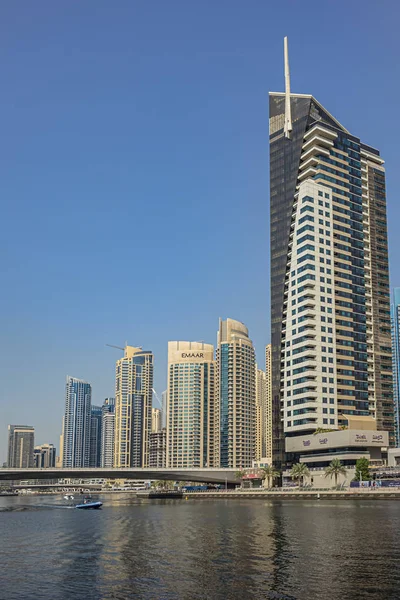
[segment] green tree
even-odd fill
[[[369,470],[369,462],[367,458],[361,458],[356,461],[356,468],[354,480],[357,481],[367,481],[371,480],[371,478]]]
[[[337,479],[339,475],[342,475],[346,476],[347,472],[346,468],[344,466],[339,459],[333,459],[330,464],[325,470],[325,477],[334,477],[335,479],[335,487],[337,487]]]
[[[293,466],[290,472],[290,476],[294,479],[297,480],[299,486],[303,486],[304,482],[304,478],[309,476],[309,470],[306,464],[304,463],[300,463],[293,465]]]
[[[273,466],[267,465],[267,466],[262,468],[263,474],[263,479],[267,479],[267,486],[269,489],[274,480],[275,479],[280,476],[280,472],[276,470]]]
[[[243,479],[245,475],[245,471],[243,469],[239,469],[235,474],[236,479],[240,479],[241,480]]]

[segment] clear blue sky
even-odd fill
[[[379,149],[386,160],[390,227],[391,286],[400,285],[398,236],[400,51],[398,30],[400,6],[395,0],[309,1],[222,0],[84,1],[25,0],[0,4],[1,238],[0,461],[6,458],[6,423],[34,424],[37,443],[59,441],[66,373],[92,382],[94,404],[113,394],[115,361],[121,354],[104,344],[138,344],[155,352],[155,387],[160,393],[166,386],[167,340],[202,340],[215,344],[219,316],[245,321],[255,343],[260,365],[269,335],[269,268],[268,91],[283,91],[283,37],[288,34],[293,92],[311,93],[352,132]]]

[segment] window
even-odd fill
[[[321,197],[323,197],[323,192],[319,190],[318,192],[318,196]]]

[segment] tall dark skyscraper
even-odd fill
[[[378,150],[364,143],[346,129],[312,95],[290,94],[288,61],[285,59],[286,93],[270,93],[270,194],[271,302],[273,444],[274,461],[279,466],[284,459],[284,437],[310,433],[319,428],[337,428],[347,424],[347,417],[376,417],[377,428],[389,431],[390,442],[394,444],[394,429],[390,321],[390,311],[385,176],[384,163]]]
[[[63,467],[89,467],[90,447],[91,402],[91,385],[84,381],[68,376],[67,375],[66,384],[65,412],[63,423]]]

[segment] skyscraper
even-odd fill
[[[157,433],[161,431],[162,425],[162,412],[160,409],[156,408],[152,408],[152,425],[151,430],[153,433]]]
[[[393,293],[393,301],[391,307],[392,329],[392,357],[393,379],[393,391],[394,403],[395,423],[396,445],[398,448],[400,444],[400,288],[394,288]]]
[[[115,398],[105,398],[102,408],[102,418],[101,441],[101,467],[113,467],[114,459],[114,450],[115,428]]]
[[[32,468],[34,465],[34,427],[25,425],[8,425],[8,455],[7,464],[9,468]]]
[[[177,468],[214,466],[214,434],[215,374],[214,349],[212,345],[199,342],[169,341],[168,346],[168,379],[167,424],[167,466]]]
[[[221,467],[238,468],[251,467],[256,452],[256,397],[255,374],[255,353],[253,345],[248,335],[248,329],[243,323],[230,319],[224,321],[220,319],[218,335],[217,360],[217,386],[218,392],[216,426],[217,446],[219,450],[218,462]]]
[[[162,391],[162,427],[165,428],[166,428],[166,424],[167,406],[167,391],[166,389],[163,393]]]
[[[390,321],[385,178],[384,162],[378,150],[363,143],[346,129],[311,95],[291,94],[287,50],[285,56],[286,93],[270,93],[270,198],[272,381],[274,462],[280,465],[284,459],[284,438],[288,436],[310,433],[319,428],[337,428],[347,423],[346,415],[376,418],[377,429],[388,430],[393,444],[394,428],[391,365]]]
[[[267,384],[266,373],[262,370],[256,367],[256,436],[255,459],[258,460],[266,458],[266,447],[267,425]]]
[[[100,467],[101,463],[101,452],[102,430],[102,406],[92,406],[91,409],[90,441],[90,446],[89,467]]]
[[[153,354],[149,351],[144,351],[140,348],[130,346],[126,346],[124,350],[124,357],[118,360],[116,364],[115,428],[114,467],[147,467],[149,460],[149,434],[151,430],[152,391],[153,385]]]
[[[91,384],[73,377],[67,376],[66,381],[66,387],[65,410],[63,425],[63,467],[89,467],[90,445],[91,403]]]
[[[268,464],[272,464],[273,460],[272,449],[273,444],[272,443],[273,430],[272,421],[272,389],[271,382],[272,371],[271,358],[271,344],[266,345],[265,358],[266,387],[266,456]]]
[[[166,465],[166,430],[167,429],[163,428],[156,432],[151,432],[149,436],[149,468],[164,468]]]
[[[51,468],[56,466],[56,447],[52,444],[45,444],[34,447],[34,467],[39,468]]]

